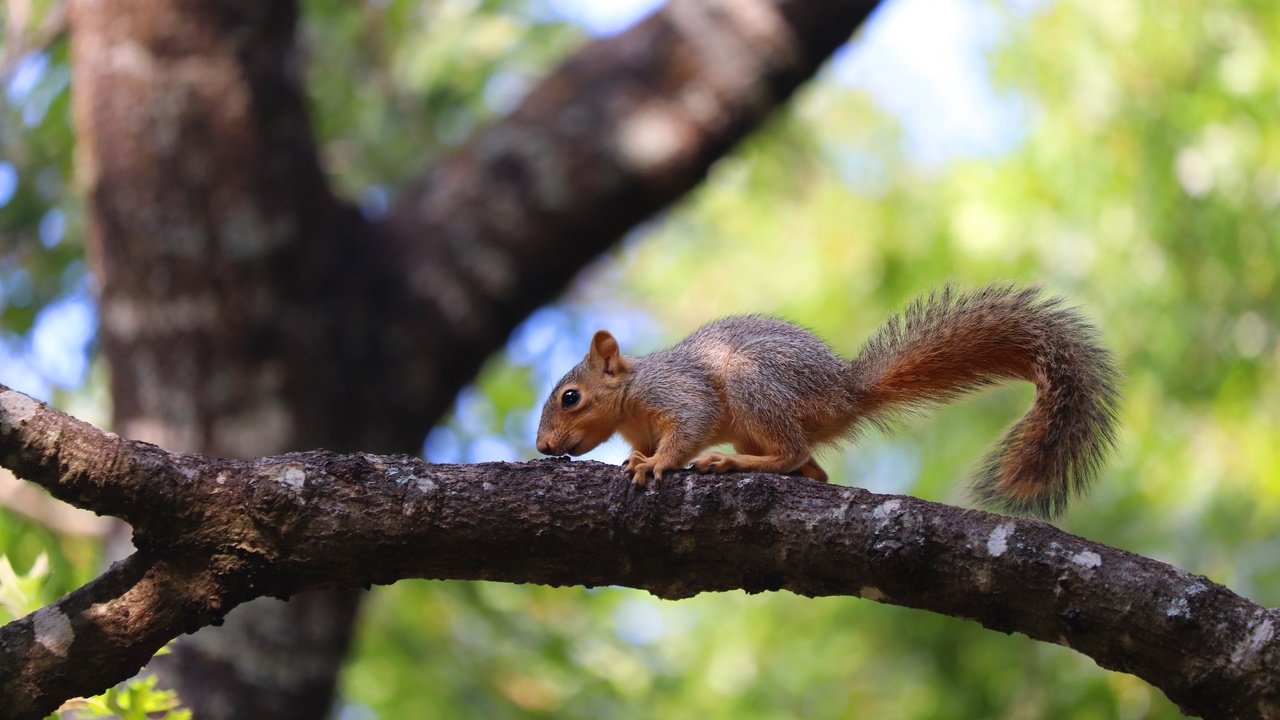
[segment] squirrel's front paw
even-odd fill
[[[638,450],[633,450],[629,457],[621,464],[628,470],[633,470],[638,464],[649,462],[651,457],[645,455]]]
[[[638,451],[634,451],[623,464],[627,471],[631,473],[634,484],[638,487],[646,487],[651,473],[655,481],[660,479],[665,468],[657,465],[650,456],[645,455]]]
[[[732,472],[738,469],[736,461],[733,457],[716,452],[710,452],[695,458],[691,464],[694,469],[701,473],[709,473],[722,474]]]

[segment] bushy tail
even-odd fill
[[[984,461],[973,485],[978,501],[1015,513],[1051,518],[1061,514],[1073,494],[1083,493],[1097,474],[1114,441],[1114,424],[1118,401],[1117,376],[1109,352],[1098,344],[1096,330],[1077,312],[1058,298],[1042,298],[1040,289],[996,285],[965,294],[948,287],[915,301],[878,331],[852,363],[859,418],[884,426],[898,413],[920,409],[1002,380],[1021,379],[1034,383],[1037,393],[1031,410],[1009,430]]]

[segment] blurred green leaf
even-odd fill
[[[45,585],[49,572],[49,561],[46,553],[40,553],[25,574],[16,573],[7,555],[0,554],[0,607],[8,616],[7,622],[27,615],[43,605],[40,590]]]

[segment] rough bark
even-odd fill
[[[691,189],[734,143],[759,124],[845,40],[876,3],[822,0],[678,0],[625,34],[590,44],[551,76],[509,117],[480,133],[462,151],[433,165],[403,192],[385,223],[369,224],[327,188],[307,116],[295,38],[295,0],[70,0],[78,173],[87,196],[91,262],[101,288],[101,343],[110,365],[115,427],[123,436],[151,441],[173,450],[247,458],[302,448],[416,453],[426,432],[516,324],[635,223]],[[318,599],[294,620],[328,632],[275,632],[302,603],[237,612],[216,632],[202,633],[163,658],[181,694],[203,717],[317,717],[324,713],[354,612],[354,597],[337,593]],[[254,678],[254,670],[301,656],[329,661],[295,665],[296,677]],[[221,632],[248,638],[281,637],[280,643],[236,643]],[[221,702],[210,691],[225,686]]]
[[[1162,563],[1064,533],[1047,524],[777,475],[708,476],[674,473],[653,489],[637,490],[616,466],[563,460],[435,466],[412,457],[314,451],[245,461],[175,453],[105,434],[11,390],[0,388],[0,463],[63,499],[95,510],[123,514],[134,524],[139,553],[81,590],[0,630],[0,715],[39,718],[69,694],[93,692],[127,676],[168,638],[215,620],[240,601],[263,595],[284,598],[305,590],[387,583],[403,578],[478,579],[557,585],[625,585],[671,599],[738,588],[751,592],[787,590],[806,596],[848,595],[971,619],[990,628],[1069,646],[1106,667],[1138,675],[1162,690],[1186,711],[1210,717],[1269,718],[1280,716],[1280,612],[1259,606],[1208,580]]]
[[[170,563],[145,552],[139,552],[115,564],[97,579],[23,619],[0,628],[0,710],[6,718],[44,718],[68,698],[96,694],[138,671],[152,655],[177,635],[214,621],[238,602],[220,585],[217,568],[206,559],[190,554]]]
[[[91,261],[100,285],[101,345],[110,365],[115,428],[126,436],[155,442],[169,449],[246,457],[304,447],[406,449],[351,432],[335,392],[339,379],[352,376],[380,350],[371,338],[348,339],[344,326],[364,327],[378,310],[362,291],[376,285],[376,256],[360,252],[362,226],[356,213],[331,196],[319,166],[305,111],[293,38],[296,9],[291,2],[72,1],[71,10],[78,171],[89,203]],[[296,641],[282,655],[318,659],[311,663],[282,663],[262,626],[278,624],[276,608],[236,613],[225,632],[251,638],[232,647],[217,630],[195,636],[158,661],[156,669],[204,719],[322,717],[329,707],[336,670],[348,644],[352,600],[335,603],[319,631],[284,634]],[[261,666],[280,669],[268,678],[254,675]]]

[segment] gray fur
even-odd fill
[[[637,399],[673,412],[692,436],[703,437],[717,429],[774,437],[783,450],[808,456],[808,451],[819,439],[808,435],[796,415],[796,404],[817,396],[830,396],[832,415],[845,415],[852,398],[846,390],[850,364],[835,354],[825,342],[809,330],[777,318],[756,315],[731,316],[707,323],[672,348],[633,360],[635,371],[629,390]],[[707,348],[725,347],[732,372],[708,362]],[[727,427],[730,418],[755,423],[754,427]],[[717,436],[716,442],[729,439]],[[760,447],[749,452],[760,453]]]

